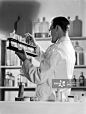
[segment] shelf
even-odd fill
[[[75,65],[74,69],[75,68],[79,68],[77,69],[82,68],[86,68],[86,65]]]
[[[21,69],[22,66],[0,66],[0,68],[7,69]],[[74,69],[75,68],[86,68],[86,65],[79,65],[81,66],[75,65]]]
[[[44,38],[35,38],[37,42],[38,41],[51,41],[51,37],[48,37]]]
[[[70,37],[71,40],[86,40],[86,37]]]
[[[86,86],[82,87],[73,87],[72,86],[71,91],[86,91]]]
[[[5,87],[1,86],[0,89],[4,90],[5,91],[18,91],[19,89],[19,87]],[[73,87],[72,86],[71,91],[86,91],[86,86],[84,87]],[[31,87],[26,87],[25,86],[24,91],[35,91],[36,87],[37,86],[33,86]]]
[[[51,39],[51,37],[47,37],[45,38],[35,38],[37,42],[38,41],[50,41]],[[86,37],[70,37],[71,40],[86,40]]]
[[[5,87],[1,86],[0,89],[2,89],[6,91],[18,91],[19,89],[19,87]],[[37,87],[33,86],[31,87],[26,87],[25,86],[24,91],[35,91],[35,88]]]
[[[21,66],[0,66],[0,68],[9,69],[21,69]]]

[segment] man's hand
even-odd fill
[[[25,53],[24,49],[22,49],[22,53],[20,52],[15,52],[15,55],[16,53],[18,57],[24,62],[27,58],[26,51]]]
[[[36,41],[33,36],[29,33],[25,33],[26,41],[26,43],[30,44],[28,45],[36,46]]]

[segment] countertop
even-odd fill
[[[0,114],[86,114],[86,102],[47,102],[43,101],[42,103],[42,101],[38,102],[39,101],[33,102],[35,101],[30,102],[24,101],[13,101],[15,102],[7,101],[9,102],[4,101],[0,101]]]

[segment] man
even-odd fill
[[[40,47],[37,44],[34,38],[30,35],[30,37],[32,41],[37,47],[36,52],[39,55],[35,58],[39,61],[40,61],[40,65],[39,67],[35,67],[29,60],[26,56],[25,52],[22,54],[18,52],[15,53],[24,61],[22,68],[24,75],[32,82],[36,84],[37,84],[36,92],[36,96],[37,96],[39,100],[52,100],[53,98],[52,80],[53,79],[70,79],[72,78],[75,62],[75,52],[69,37],[68,35],[69,25],[70,24],[68,20],[64,17],[55,17],[52,21],[50,28],[52,39],[51,37],[51,41],[53,44],[45,51],[47,52],[42,51]],[[65,89],[65,92],[63,92],[63,97],[68,97],[66,96],[70,93],[70,89]]]

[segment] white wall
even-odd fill
[[[80,16],[79,17],[79,20],[80,18],[83,22],[83,25],[82,30],[83,28],[82,35],[85,36],[86,36],[86,31],[85,33],[86,25],[85,27],[86,23],[86,0],[39,0],[39,1],[41,4],[40,12],[39,12],[38,16],[42,21],[42,17],[45,16],[47,20],[47,22],[48,20],[50,24],[50,22],[53,17],[62,15],[68,17],[69,15],[72,21],[74,20],[76,15]]]
[[[75,16],[78,15],[79,15],[80,19],[81,17],[81,0],[40,0],[41,6],[40,12],[39,13],[39,17],[43,17],[44,15],[49,21],[52,17],[62,15],[66,16],[70,16],[73,20]]]

